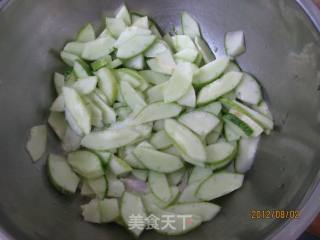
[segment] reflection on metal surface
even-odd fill
[[[313,1],[309,0],[297,0],[297,1],[300,5],[306,12],[311,19],[318,30],[319,32],[320,30],[320,10]]]

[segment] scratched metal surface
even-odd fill
[[[168,30],[179,21],[179,11],[186,10],[193,14],[201,25],[203,34],[211,46],[218,46],[218,55],[223,54],[223,37],[225,31],[241,29],[245,31],[248,49],[246,53],[237,60],[244,70],[253,73],[259,80],[265,91],[265,97],[270,103],[277,127],[276,131],[262,140],[253,169],[247,174],[245,183],[242,189],[217,201],[223,208],[217,218],[187,235],[171,239],[241,239],[245,240],[274,238],[293,239],[297,237],[313,217],[309,210],[317,211],[320,200],[313,193],[319,181],[320,157],[320,98],[317,89],[320,82],[319,66],[320,60],[319,35],[307,17],[293,0],[214,0],[156,0],[152,1],[128,0],[127,4],[131,10],[152,16],[164,30]],[[72,39],[76,30],[86,22],[92,20],[98,27],[102,14],[112,14],[122,1],[115,0],[68,0],[33,0],[25,1],[11,0],[0,12],[0,164],[0,224],[3,230],[0,239],[8,238],[30,240],[59,239],[96,240],[131,239],[131,235],[115,224],[99,226],[92,225],[81,221],[79,205],[84,201],[77,197],[63,197],[50,187],[45,172],[45,156],[38,164],[32,164],[24,148],[28,130],[33,125],[45,122],[48,116],[48,108],[54,96],[51,78],[53,71],[62,70],[62,65],[56,54],[63,46],[66,41]],[[251,209],[295,209],[302,208],[303,221],[251,220],[249,216]],[[59,146],[51,131],[50,134],[48,152],[59,152]],[[152,232],[148,232],[142,235],[143,240],[158,240],[169,238]]]

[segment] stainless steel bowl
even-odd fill
[[[224,208],[217,218],[187,235],[171,239],[295,239],[308,225],[319,209],[320,203],[319,181],[320,177],[320,94],[317,89],[320,82],[319,66],[320,60],[319,34],[306,15],[296,2],[291,0],[177,0],[173,1],[167,0],[127,0],[127,4],[131,10],[152,16],[164,30],[168,30],[179,21],[179,12],[186,10],[196,17],[202,27],[203,34],[211,46],[218,46],[218,54],[223,54],[223,42],[224,32],[241,29],[245,31],[247,46],[247,52],[238,59],[243,70],[253,73],[259,80],[265,91],[266,98],[270,103],[277,127],[273,133],[262,140],[253,169],[247,174],[245,183],[242,189],[218,201]],[[49,185],[44,168],[45,158],[36,164],[32,164],[24,148],[28,131],[31,126],[45,122],[48,116],[48,107],[54,96],[51,78],[52,72],[62,70],[63,66],[57,54],[67,40],[72,39],[76,30],[88,20],[99,26],[102,14],[112,14],[122,1],[114,0],[54,0],[31,0],[25,1],[9,0],[0,12],[0,201],[0,238],[31,240],[56,239],[99,240],[130,239],[131,235],[116,225],[95,226],[81,221],[79,206],[82,201],[79,197],[66,197],[59,194]],[[250,215],[251,211],[265,209],[301,209],[301,216],[299,220],[251,219]],[[59,145],[54,135],[50,131],[49,152],[59,152]],[[167,237],[151,232],[143,233],[142,239],[167,239]]]

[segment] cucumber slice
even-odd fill
[[[190,63],[181,63],[177,65],[177,66],[171,77],[166,85],[166,86],[164,90],[164,102],[167,103],[173,102],[178,100],[186,94],[190,87],[192,83],[192,77],[193,73],[192,68]]]
[[[263,131],[263,128],[253,120],[251,118],[244,114],[234,109],[230,109],[230,113],[236,116],[248,125],[253,131],[251,135],[250,136],[256,137],[260,135]]]
[[[208,177],[212,174],[212,169],[208,168],[204,168],[196,166],[197,167],[193,167],[193,168],[190,175],[188,182],[188,184],[192,184],[192,183],[205,180]]]
[[[109,55],[107,55],[103,57],[98,59],[95,61],[91,63],[91,67],[93,70],[94,71],[98,71],[98,70],[111,64],[112,60],[111,56]]]
[[[224,72],[226,73],[229,72],[241,72],[241,70],[239,66],[234,62],[230,61],[228,66]]]
[[[198,108],[199,111],[203,111],[216,115],[214,116],[218,116],[220,113],[222,109],[222,106],[220,102],[212,102],[208,104]]]
[[[121,60],[120,59],[116,59],[112,61],[108,66],[111,68],[115,69],[119,67],[123,64]]]
[[[206,202],[197,202],[193,203],[188,203],[178,204],[171,206],[168,208],[166,208],[166,211],[172,212],[178,214],[190,214],[200,216],[204,222],[212,220],[218,213],[221,209],[221,207],[215,204]]]
[[[68,156],[68,162],[71,166],[73,170],[81,176],[90,179],[92,179],[100,177],[104,175],[104,172],[101,163],[99,159],[95,154],[88,151],[74,151],[76,152],[69,153]]]
[[[153,58],[164,52],[169,50],[166,43],[162,40],[157,39],[153,44],[144,54],[144,56],[149,58]]]
[[[106,28],[99,34],[100,35],[96,38],[103,38],[112,36],[111,32]],[[94,40],[93,38],[92,40]]]
[[[147,29],[142,28],[134,26],[126,28],[122,33],[121,31],[121,33],[115,44],[116,49],[117,48],[119,47],[130,40],[135,36],[139,35],[143,36],[147,36],[151,35],[151,31]]]
[[[221,98],[223,99],[220,99],[220,102],[228,108],[233,108],[240,112],[247,115],[254,120],[266,130],[272,130],[273,128],[273,121],[266,117],[262,114],[244,105],[239,102],[225,98]]]
[[[214,199],[218,198],[231,192],[236,190],[241,187],[243,183],[244,175],[240,174],[228,173],[218,173],[214,174],[203,182],[199,187],[197,191],[197,196],[201,199],[206,201],[210,201]]]
[[[234,57],[238,56],[245,52],[246,49],[245,44],[244,32],[242,31],[236,31],[232,32],[227,32],[225,36],[225,49],[228,56]]]
[[[201,181],[194,182],[192,183],[187,185],[183,191],[181,193],[177,201],[179,203],[183,203],[198,202],[199,200],[199,199],[196,194],[197,191],[200,185],[203,181],[203,180]]]
[[[228,142],[232,141],[236,141],[240,139],[243,135],[243,133],[240,133],[236,130],[234,128],[231,123],[227,121],[224,126],[224,135],[225,137]]]
[[[103,123],[103,117],[102,110],[89,98],[85,98],[86,105],[91,115],[91,122],[92,126],[94,126],[98,128],[102,128],[104,124]]]
[[[205,136],[210,132],[219,124],[220,120],[214,115],[207,112],[195,111],[191,111],[193,112],[186,113],[180,116],[178,120],[179,120],[179,122],[183,124],[200,136]]]
[[[202,57],[203,58],[205,63],[207,64],[215,60],[216,58],[214,54],[211,50],[206,42],[199,36],[195,36],[195,44]]]
[[[147,64],[150,69],[156,72],[166,74],[172,74],[176,66],[176,64],[173,57],[171,52],[169,50],[159,54],[154,58],[147,61]]]
[[[67,43],[63,49],[63,51],[71,53],[80,57],[84,47],[84,43],[82,42],[70,42],[68,43]]]
[[[81,28],[76,37],[76,40],[79,42],[86,42],[91,41],[95,39],[95,32],[93,27],[92,24],[89,23],[87,24]]]
[[[105,197],[107,189],[107,182],[105,176],[103,176],[98,178],[92,179],[88,179],[87,182],[88,185],[98,199],[103,199]]]
[[[33,161],[33,162],[37,161],[42,157],[45,152],[47,143],[47,129],[46,125],[37,125],[39,126],[35,126],[30,129],[30,132],[26,146],[26,148]]]
[[[72,118],[74,119],[78,126],[84,134],[88,134],[90,132],[91,128],[91,119],[90,114],[83,101],[77,92],[73,89],[64,86],[63,90],[63,94],[65,102],[65,106],[67,110],[68,110]]]
[[[182,162],[178,157],[149,148],[143,147],[136,147],[134,151],[135,156],[138,158],[145,167],[151,170],[164,173],[168,173],[173,172],[183,167],[183,163]]]
[[[118,120],[121,121],[125,120],[132,112],[130,108],[131,107],[120,107],[122,108],[118,108],[114,111],[116,111],[116,115],[118,116]]]
[[[151,190],[156,197],[165,202],[168,202],[171,198],[171,193],[166,175],[162,173],[158,173],[153,171],[149,171],[148,180],[149,185]]]
[[[267,117],[268,118],[272,121],[273,121],[273,117],[271,112],[266,102],[265,101],[261,101],[258,105],[259,106],[253,106],[254,110],[255,110],[260,113]]]
[[[222,141],[214,144],[208,145],[206,148],[207,155],[208,157],[207,162],[214,164],[219,163],[227,159],[234,154],[234,151],[236,151],[236,145],[231,144],[227,142]]]
[[[122,69],[118,69],[116,72],[116,74],[120,82],[125,81],[131,84],[132,86],[132,87],[136,88],[140,87],[141,83],[137,77],[132,75],[133,74],[129,74],[123,67]]]
[[[113,156],[110,161],[109,164],[110,171],[117,176],[124,176],[131,172],[132,170],[132,168],[123,160],[115,156]]]
[[[121,197],[125,190],[125,187],[122,181],[118,180],[113,174],[109,173],[107,173],[108,187],[107,196],[110,197],[117,197],[115,198]]]
[[[150,104],[156,102],[163,101],[163,95],[167,82],[160,84],[152,87],[147,90],[146,94],[147,98],[147,102]]]
[[[198,87],[204,86],[205,85],[220,77],[223,73],[227,67],[230,61],[228,57],[222,57],[210,62],[202,67],[201,67],[197,73],[195,73],[193,80],[193,84]]]
[[[161,39],[162,37],[162,36],[158,28],[155,23],[151,20],[150,21],[150,29],[153,35],[154,34],[156,37],[157,35],[157,38]]]
[[[190,86],[188,91],[177,101],[178,104],[183,106],[190,107],[192,108],[196,106],[196,94],[194,88],[191,86]]]
[[[213,101],[234,89],[239,83],[244,75],[241,73],[235,72],[231,72],[224,75],[224,76],[217,80],[209,84],[201,89],[198,96],[197,103],[199,105],[207,103]]]
[[[97,77],[92,76],[90,77],[83,78],[74,83],[73,88],[78,91],[77,92],[81,94],[86,95],[90,93],[96,88],[97,82]]]
[[[134,69],[138,70],[142,70],[144,67],[144,58],[142,54],[140,54],[132,58],[125,61],[124,64],[125,67]]]
[[[120,35],[126,28],[127,27],[125,22],[120,18],[112,18],[106,17],[106,25],[108,30],[109,30],[113,37],[118,38]]]
[[[66,108],[65,111],[65,118],[68,124],[73,131],[80,136],[84,135],[83,134],[82,130],[80,128],[75,120],[71,115],[69,111]]]
[[[250,136],[252,135],[254,131],[248,124],[238,117],[236,115],[228,113],[229,114],[224,115],[223,118],[226,122],[227,123],[229,123],[229,126],[233,128],[233,130],[237,132],[239,135],[244,136]]]
[[[195,38],[196,36],[200,36],[200,29],[198,24],[187,12],[183,11],[181,17],[181,22],[182,30],[184,34],[190,36],[191,38]]]
[[[235,161],[235,168],[238,173],[244,173],[248,171],[251,167],[254,161],[260,138],[258,137],[256,138],[242,138],[239,142],[239,152],[237,157]]]
[[[254,78],[250,75],[246,73],[244,73],[243,78],[241,82],[235,90],[236,95],[238,99],[244,102],[249,104],[256,105],[261,101],[262,97],[261,87],[260,86]]]
[[[86,60],[93,61],[106,56],[114,50],[114,47],[115,39],[111,37],[104,37],[106,38],[101,38],[85,43],[85,45],[81,57]]]
[[[192,63],[193,62],[195,61],[199,53],[196,49],[192,49],[186,48],[188,49],[184,49],[179,51],[175,54],[174,55],[175,59],[181,60]]]
[[[131,25],[131,17],[129,12],[126,6],[123,4],[119,9],[116,15],[116,18],[121,19],[128,25]]]
[[[164,120],[158,120],[156,121],[155,121],[153,126],[153,130],[158,131],[164,130]]]
[[[50,108],[50,111],[55,112],[64,112],[65,107],[64,98],[62,94],[58,96],[53,102]]]
[[[92,152],[95,153],[99,158],[104,168],[105,167],[106,167],[110,160],[112,155],[112,153],[107,151],[96,151],[98,150]]]
[[[134,120],[137,124],[140,124],[154,121],[173,117],[178,116],[182,110],[182,109],[179,105],[172,103],[167,103],[157,102],[159,103],[155,103],[147,105],[146,107],[141,110]]]
[[[109,105],[112,105],[115,101],[117,97],[118,91],[118,84],[113,72],[109,69],[105,67],[100,69],[94,74],[98,77],[99,82],[98,83],[99,88],[100,88],[107,98]]]
[[[81,142],[81,145],[85,147],[90,149],[101,150],[106,150],[121,147],[129,144],[133,142],[137,139],[139,138],[140,134],[132,128],[124,128],[120,129],[114,129],[95,132],[90,133],[83,138]]]
[[[167,134],[164,130],[160,130],[162,131],[159,131],[154,134],[153,135],[150,140],[150,143],[157,149],[161,149],[159,150],[165,149],[171,146],[172,146],[172,144],[171,140]]]
[[[180,169],[174,172],[167,174],[169,184],[174,186],[178,185],[181,181],[183,177],[186,173],[186,169],[185,168],[181,168],[183,169]]]
[[[132,174],[135,178],[145,182],[147,180],[148,172],[147,170],[134,169],[132,172]]]
[[[73,71],[78,79],[85,78],[89,77],[90,72],[90,68],[89,67],[84,61],[76,60],[73,66]]]
[[[157,207],[162,209],[165,208],[174,202],[177,198],[179,194],[179,190],[178,187],[174,186],[172,187],[170,187],[171,197],[169,201],[165,202],[161,200],[157,197],[151,192],[146,194],[142,196],[142,200],[146,210],[148,213],[152,213],[153,208],[154,210],[153,206],[157,206]]]
[[[168,75],[163,74],[150,70],[144,70],[139,72],[139,74],[147,81],[152,84],[158,85],[163,83],[169,80],[170,76]]]
[[[125,75],[125,77],[122,76],[122,78],[126,79],[130,84],[136,88],[135,83],[134,84],[132,79],[132,83],[131,84],[130,78],[134,79],[139,82],[138,87],[137,85],[138,90],[143,91],[145,91],[149,86],[148,82],[136,71],[131,69],[125,68],[123,68],[117,71],[121,73],[119,74]]]
[[[134,21],[133,22],[132,26],[136,26],[141,28],[148,29],[149,27],[149,20],[147,16],[143,17],[140,17]]]
[[[119,154],[119,156],[127,162],[131,167],[139,169],[145,169],[145,167],[137,158],[134,154],[133,152],[135,148],[135,146],[131,145],[132,146],[127,146],[122,149]]]
[[[82,215],[85,221],[95,223],[101,223],[101,215],[100,211],[99,200],[95,199],[93,199],[87,204],[81,206],[82,210]]]
[[[102,223],[106,223],[114,221],[120,217],[120,211],[118,201],[117,199],[105,199],[100,201],[99,200],[99,205],[101,220]]]
[[[172,42],[174,47],[177,52],[182,50],[185,49],[197,49],[194,44],[192,40],[189,36],[185,35],[174,35],[176,36],[172,36]]]
[[[95,91],[89,95],[90,99],[99,107],[102,112],[102,114],[103,122],[106,124],[111,124],[115,122],[116,120],[116,115],[114,110],[106,104],[106,103],[100,96],[97,91]]]
[[[83,181],[81,187],[80,193],[82,196],[86,196],[90,197],[94,196],[94,193],[89,186],[87,182],[88,181]]]
[[[137,35],[133,37],[132,36],[131,40],[124,43],[118,47],[117,56],[118,58],[123,59],[128,59],[136,56],[140,54],[146,50],[147,48],[151,46],[154,41],[155,41],[156,37],[152,35],[148,36],[141,35]]]
[[[51,127],[54,131],[57,136],[58,136],[61,141],[65,135],[67,127],[68,127],[67,123],[65,120],[64,115],[63,113],[55,112],[51,112],[48,119],[48,122]]]
[[[56,91],[58,95],[62,93],[62,89],[64,85],[65,79],[64,75],[57,72],[55,72],[54,75],[54,83]]]
[[[130,225],[130,220],[132,216],[141,216],[143,220],[147,217],[146,214],[142,201],[140,197],[128,192],[125,192],[122,197],[121,199],[120,208],[121,216],[125,223],[128,228]],[[142,224],[141,228],[129,228],[130,231],[137,237],[141,234],[145,226],[145,224],[146,223]]]
[[[62,147],[64,151],[69,152],[74,151],[80,148],[80,144],[82,137],[77,134],[69,127],[66,128],[65,134],[62,140]]]
[[[124,98],[124,99],[127,104],[132,110],[133,111],[138,111],[142,109],[146,106],[146,104],[143,98],[129,83],[125,81],[121,81],[120,83],[120,87],[121,93]]]
[[[68,164],[66,160],[62,157],[54,154],[50,154],[48,158],[48,174],[50,179],[52,183],[60,192],[72,194],[76,192],[78,186],[80,181],[79,177],[73,172],[71,168]]]
[[[190,130],[177,122],[177,121],[172,119],[168,119],[166,120],[165,121],[165,130],[169,136],[176,144],[182,152],[195,161],[202,162],[206,161],[207,156],[206,155],[205,149],[200,139]]]
[[[80,59],[77,55],[64,51],[63,50],[60,54],[60,56],[64,63],[68,64],[67,65],[72,67],[76,61]]]

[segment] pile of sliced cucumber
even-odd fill
[[[148,17],[130,13],[123,5],[114,18],[109,17],[105,18],[105,28],[98,36],[91,24],[85,25],[77,35],[75,40],[66,44],[61,53],[61,58],[69,67],[64,74],[54,73],[54,84],[58,96],[51,105],[48,123],[61,141],[67,157],[50,154],[47,163],[49,178],[56,189],[65,194],[75,194],[78,189],[82,196],[93,198],[90,202],[81,206],[83,218],[87,221],[95,223],[115,222],[124,226],[137,237],[143,232],[148,223],[139,228],[129,227],[131,215],[146,217],[152,214],[160,218],[165,214],[179,215],[188,213],[193,219],[186,224],[178,220],[174,229],[161,227],[155,230],[163,234],[176,235],[190,231],[204,222],[210,221],[221,209],[211,201],[242,187],[245,172],[249,170],[253,162],[260,136],[263,132],[269,134],[273,127],[272,116],[266,103],[263,99],[260,85],[254,77],[248,73],[242,71],[233,59],[245,51],[244,35],[242,31],[228,32],[225,36],[226,55],[216,58],[201,35],[198,23],[186,12],[182,12],[180,33],[162,35],[155,24]],[[27,149],[35,162],[44,154],[47,135],[46,125],[32,127]]]

